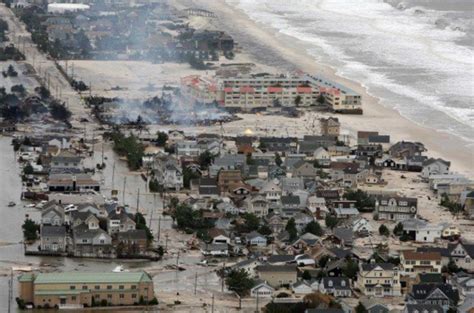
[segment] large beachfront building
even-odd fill
[[[38,274],[26,273],[19,277],[19,296],[26,304],[31,303],[37,308],[78,308],[89,307],[94,304],[98,305],[105,302],[110,306],[131,305],[138,304],[141,300],[147,302],[152,300],[154,296],[153,282],[151,278],[146,272],[96,273],[91,273],[66,272],[62,273],[42,273]]]
[[[284,75],[257,74],[241,76],[208,78],[195,75],[182,78],[181,83],[182,91],[187,95],[201,102],[218,102],[222,107],[247,111],[272,107],[305,107],[316,105],[321,95],[323,96],[326,104],[336,112],[351,113],[362,113],[361,96],[353,91],[343,86],[325,79],[319,76],[312,76],[304,74]]]

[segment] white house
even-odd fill
[[[260,298],[271,298],[275,290],[274,288],[273,288],[265,282],[261,282],[252,288],[250,292],[251,296],[255,298],[258,296]]]
[[[363,234],[369,234],[373,232],[373,227],[372,227],[367,219],[363,217],[362,217],[355,219],[352,223],[352,230],[354,233]]]
[[[431,158],[423,162],[422,174],[421,172],[422,177],[426,179],[430,177],[432,175],[438,175],[449,174],[450,162],[439,158],[437,159]]]
[[[316,149],[313,155],[315,160],[317,161],[319,165],[323,166],[327,166],[330,164],[331,160],[331,156],[327,150],[323,147],[320,147]]]
[[[301,280],[299,281],[294,283],[291,287],[291,290],[292,288],[294,294],[299,295],[304,295],[308,294],[313,293],[313,290],[311,286],[308,282]]]
[[[266,237],[255,231],[252,232],[246,235],[246,237],[247,243],[251,246],[267,247],[267,241]]]
[[[226,244],[230,244],[231,240],[230,238],[224,235],[219,235],[215,237],[214,237],[212,241],[213,244],[220,244],[224,243]]]

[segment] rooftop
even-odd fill
[[[130,283],[151,282],[151,277],[147,273],[142,271],[143,272],[127,272],[115,273],[99,272],[95,273],[77,272],[49,273],[42,273],[38,274],[35,280],[35,284],[68,284],[91,283]]]

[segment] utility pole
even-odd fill
[[[222,277],[221,284],[221,292],[225,291],[224,290],[224,281],[225,283],[224,277]],[[222,271],[224,272],[225,266],[225,262],[224,260]]]
[[[102,159],[101,166],[105,165],[104,164],[104,142],[102,139],[102,153],[101,155]]]
[[[197,289],[197,272],[195,273],[194,288],[194,295],[196,295]]]
[[[138,187],[137,196],[137,206],[136,213],[139,213],[139,208],[140,194],[140,190]]]
[[[165,243],[165,251],[167,251],[167,247],[168,241],[169,236],[168,233],[166,233],[165,238],[166,238]]]
[[[112,190],[114,190],[114,183],[115,169],[115,160],[113,164],[112,180]]]
[[[125,204],[125,195],[126,181],[126,177],[124,177],[123,187],[122,196],[122,200],[124,206]]]
[[[158,229],[157,238],[158,242],[160,241],[160,237],[161,223],[161,214],[158,219]]]
[[[211,312],[214,313],[214,294],[212,294],[212,304],[211,309],[212,307]]]
[[[256,305],[256,313],[260,312],[259,311],[259,293],[257,289]]]
[[[176,269],[178,272],[179,264],[179,258],[180,254],[179,249],[177,253],[176,265]]]

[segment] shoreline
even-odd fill
[[[370,94],[366,87],[359,83],[337,75],[337,69],[316,62],[313,56],[308,53],[308,48],[303,41],[282,33],[268,25],[256,22],[246,15],[242,10],[232,6],[224,0],[179,0],[177,5],[203,7],[214,12],[218,17],[217,23],[235,38],[246,54],[260,63],[273,68],[277,71],[288,71],[302,69],[306,72],[320,74],[331,80],[341,83],[361,94],[363,98],[363,106],[364,112],[363,116],[347,115],[336,115],[341,121],[343,129],[355,138],[357,130],[373,130],[390,135],[393,143],[402,140],[423,142],[428,150],[428,155],[432,157],[440,157],[452,162],[451,171],[461,173],[474,178],[474,148],[460,138],[446,132],[436,130],[416,123],[403,116],[396,110],[381,103],[380,99]]]

